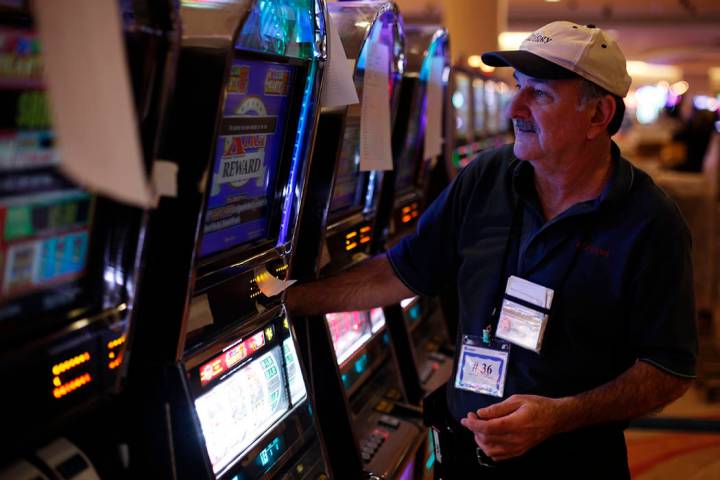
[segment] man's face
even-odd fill
[[[591,116],[587,107],[579,109],[580,87],[580,80],[575,79],[565,80],[542,80],[527,76],[519,72],[514,72],[517,90],[509,108],[509,113],[513,121],[515,136],[514,153],[517,158],[542,164],[550,168],[570,159],[584,143]]]

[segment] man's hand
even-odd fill
[[[618,377],[603,385],[577,395],[555,399],[530,395],[514,395],[499,403],[468,414],[460,423],[473,432],[477,445],[493,460],[505,460],[520,455],[552,435],[598,424],[630,420],[654,411],[681,396],[690,386],[692,379],[672,375],[644,361],[639,361]]]
[[[462,425],[469,429],[474,435],[475,441],[485,454],[495,461],[506,460],[521,455],[542,441],[558,432],[561,424],[560,417],[562,413],[559,401],[551,398],[531,395],[514,395],[500,403],[468,413],[467,417],[461,420]]]

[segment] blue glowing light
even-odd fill
[[[313,92],[317,68],[317,62],[313,61],[310,66],[310,70],[306,79],[306,84],[303,96],[300,115],[298,123],[298,129],[294,143],[289,186],[285,199],[282,216],[281,229],[278,239],[278,245],[284,244],[287,240],[295,194],[298,174],[301,162],[304,154],[305,136],[309,118],[311,113]]]
[[[364,354],[357,360],[356,361],[354,365],[355,370],[358,374],[362,374],[367,368],[368,362],[368,355]]]

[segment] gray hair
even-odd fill
[[[615,101],[616,109],[615,113],[608,126],[608,132],[611,136],[618,132],[623,120],[625,111],[625,105],[622,98],[609,92],[603,88],[592,82],[583,78],[580,79],[578,111],[584,109],[590,101],[602,98],[607,95],[611,95]]]

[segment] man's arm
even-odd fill
[[[574,396],[555,399],[530,395],[514,395],[499,403],[468,414],[460,423],[473,432],[478,446],[495,461],[504,460],[520,455],[552,435],[602,423],[625,421],[656,411],[682,395],[690,386],[692,379],[679,377],[665,372],[646,362],[640,361],[614,380],[594,389]]]
[[[397,277],[385,253],[381,254],[329,278],[293,286],[288,289],[286,295],[286,304],[291,312],[297,315],[315,315],[327,313],[354,310],[365,310],[376,307],[397,303],[401,300],[416,295]]]

